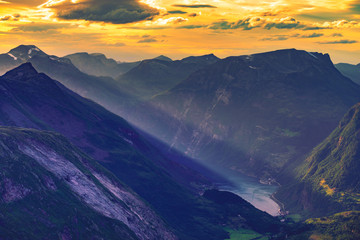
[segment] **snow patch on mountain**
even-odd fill
[[[15,60],[19,59],[13,55],[14,54],[8,53],[7,54]]]

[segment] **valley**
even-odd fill
[[[360,85],[337,70],[327,54],[290,49],[220,59],[212,54],[173,60],[164,56],[128,64],[116,62],[100,54],[77,53],[63,57],[48,55],[34,45],[22,45],[0,56],[5,74],[0,77],[0,155],[4,157],[4,169],[0,176],[1,207],[0,220],[12,219],[26,231],[31,231],[28,226],[17,219],[18,211],[8,211],[6,207],[23,209],[38,208],[36,193],[43,194],[43,201],[50,206],[57,202],[66,209],[66,201],[55,194],[65,195],[73,201],[67,211],[74,217],[78,208],[89,217],[81,219],[80,226],[87,226],[92,219],[106,218],[112,226],[96,234],[113,239],[160,239],[207,240],[234,239],[238,236],[254,236],[248,239],[296,239],[313,235],[340,234],[329,225],[324,226],[325,216],[331,223],[338,221],[347,226],[358,222],[359,198],[358,158]],[[32,221],[44,220],[49,225],[53,224],[51,217],[63,222],[66,217],[48,207],[41,210],[48,218],[42,219],[40,211]],[[88,237],[89,231],[78,231],[66,224],[60,224],[52,231],[74,238],[78,233]],[[0,227],[0,237],[18,239],[23,236]],[[31,166],[22,178],[16,177],[15,161],[22,169]],[[54,236],[41,228],[39,238]],[[25,207],[26,199],[30,199],[32,205]],[[94,221],[97,229],[101,223]],[[30,179],[30,186],[23,179]],[[26,212],[25,218],[32,219]]]
[[[228,191],[234,193],[238,195],[253,205],[257,208],[268,213],[273,216],[277,216],[280,215],[280,206],[273,200],[271,196],[276,192],[279,186],[260,183],[258,179],[244,175],[240,173],[236,173],[228,172],[226,175],[226,179],[229,182],[213,182],[217,188],[221,190]]]

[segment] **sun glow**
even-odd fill
[[[357,39],[360,39],[360,18],[353,0],[338,1],[330,0],[315,1],[311,0],[300,1],[280,0],[259,1],[239,0],[210,0],[206,1],[188,0],[174,1],[170,0],[128,0],[130,5],[122,5],[117,1],[87,1],[82,7],[87,8],[86,15],[81,16],[79,12],[75,12],[76,18],[70,19],[74,14],[61,18],[58,11],[65,10],[71,12],[71,4],[79,4],[84,0],[51,0],[41,3],[41,0],[35,0],[31,7],[28,3],[23,5],[0,0],[1,7],[0,12],[1,40],[10,44],[25,37],[29,43],[37,44],[50,39],[57,42],[60,49],[65,49],[79,47],[79,51],[93,48],[97,52],[103,52],[109,49],[110,56],[116,58],[120,54],[124,59],[119,60],[133,59],[140,53],[147,57],[160,53],[168,54],[172,58],[179,58],[194,54],[204,54],[212,52],[222,57],[229,55],[237,55],[283,48],[294,48],[331,53],[334,62],[343,60],[359,62],[360,44]],[[99,5],[103,2],[119,4],[116,9],[111,9],[107,12],[98,12],[104,9]],[[128,16],[129,21],[123,20],[117,22],[117,17]],[[138,10],[127,9],[134,1]],[[94,14],[98,17],[87,21]],[[149,36],[146,40],[143,36]]]

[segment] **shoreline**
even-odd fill
[[[284,216],[288,215],[288,213],[285,208],[285,205],[275,197],[276,192],[272,194],[271,193],[270,198],[280,207],[279,212],[279,216]]]

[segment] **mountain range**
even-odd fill
[[[207,165],[212,165],[215,169],[224,168],[242,172],[266,179],[276,177],[287,164],[292,163],[310,151],[334,129],[341,118],[352,105],[360,101],[360,86],[343,76],[333,65],[328,55],[289,49],[252,55],[226,58],[192,73],[188,78],[169,90],[157,95],[130,114],[130,122],[156,136],[174,148],[179,150]]]
[[[118,62],[101,54],[77,53],[61,57],[46,54],[34,45],[21,45],[0,56],[0,72],[5,73],[0,79],[0,166],[0,239],[161,239],[208,240],[245,238],[251,235],[256,239],[325,239],[329,237],[354,239],[358,236],[360,187],[358,152],[359,145],[360,87],[356,81],[358,65],[333,64],[329,55],[292,49],[220,59],[212,54],[175,60],[164,56],[130,63]],[[245,174],[255,177],[265,184],[280,184],[277,193],[273,196],[287,216],[274,217],[257,209],[240,197],[230,192],[217,190],[215,186],[218,179],[227,181],[229,170],[234,174]]]
[[[87,74],[100,77],[101,76],[106,76],[110,77],[115,78],[140,64],[140,61],[134,62],[118,62],[113,59],[107,58],[104,54],[98,53],[94,53],[90,54],[85,52],[76,53],[64,56],[64,58],[70,59],[72,63],[76,67],[81,71]]]
[[[216,63],[219,59],[213,53],[208,55],[193,57],[188,57],[181,60],[172,61],[171,59],[163,58],[159,58],[141,61],[141,63],[127,72],[119,76],[117,79],[122,89],[126,89],[129,95],[135,96],[141,99],[147,100],[153,96],[171,88],[175,86],[183,80],[184,80],[192,73],[208,65]]]
[[[68,89],[58,82],[53,80],[43,73],[38,73],[30,63],[26,63],[0,77],[0,109],[1,113],[0,122],[1,126],[12,126],[57,132],[63,135],[75,146],[80,149],[74,152],[82,151],[111,172],[112,176],[117,178],[117,184],[124,183],[125,188],[135,192],[140,200],[131,200],[134,202],[138,201],[145,206],[149,205],[158,219],[164,219],[164,224],[153,227],[159,231],[158,239],[168,239],[165,235],[182,239],[225,239],[227,235],[223,228],[234,216],[222,209],[215,203],[197,194],[191,186],[191,179],[198,185],[207,185],[207,181],[192,171],[172,162],[134,130],[126,121],[91,101],[83,98]],[[61,159],[60,165],[69,164],[64,159],[66,150],[56,150],[57,146],[50,142],[39,133],[39,145],[33,144],[26,147],[25,153],[38,162],[49,158]],[[265,217],[266,223],[279,224],[277,220],[248,204],[245,208]],[[247,226],[251,228],[251,224],[247,224],[246,218],[240,218],[230,222],[236,226]],[[119,191],[105,179],[102,183],[108,190]],[[32,139],[32,130],[25,130],[24,139]],[[20,189],[27,189],[22,182],[15,182]],[[23,137],[21,130],[15,131],[14,135],[20,134],[18,141]],[[134,227],[124,231],[128,234],[135,232]],[[144,221],[151,221],[155,219],[139,216]],[[61,175],[62,180],[73,173],[69,173],[65,176]],[[141,236],[145,238],[145,234],[137,233],[137,237]],[[60,146],[68,144],[60,142]],[[4,145],[5,150],[10,147]],[[218,222],[221,218],[225,222]],[[110,212],[104,215],[109,217]],[[95,209],[98,204],[94,202]],[[49,170],[47,166],[42,166]],[[56,177],[56,172],[52,171]],[[122,194],[126,194],[120,189]]]
[[[345,76],[349,78],[355,82],[355,83],[360,84],[360,64],[355,65],[346,63],[339,63],[335,65],[338,70]]]

